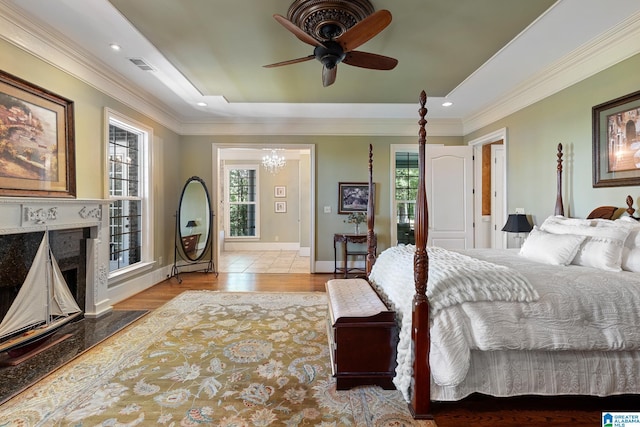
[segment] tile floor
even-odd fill
[[[217,268],[218,272],[231,273],[310,273],[310,258],[307,256],[300,256],[298,251],[289,251],[281,250],[279,251],[244,251],[222,252],[219,257]]]

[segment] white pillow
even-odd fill
[[[585,236],[566,234],[554,234],[546,232],[534,227],[525,241],[520,251],[520,255],[537,262],[554,265],[569,265],[574,258],[581,244],[586,238]]]
[[[622,269],[626,271],[640,272],[640,222],[630,217],[622,217],[614,221],[618,224],[624,227],[629,227],[630,232],[625,242],[622,254],[621,263]]]
[[[625,246],[632,249],[640,248],[640,222],[630,217],[622,217],[614,221],[616,224],[622,227],[626,227],[630,229],[630,233],[625,242]]]
[[[595,221],[591,220],[574,218],[567,218],[563,216],[550,216],[541,224],[540,229],[547,232],[555,234],[581,234],[580,230],[585,227],[590,227],[595,225]]]
[[[631,231],[629,226],[622,226],[614,221],[608,220],[588,220],[568,218],[558,216],[547,218],[541,226],[542,230],[556,234],[566,234],[587,236],[580,246],[572,263],[578,265],[610,271],[621,271],[622,257],[622,250],[626,240]]]
[[[621,266],[623,270],[633,272],[640,272],[640,248],[631,249],[625,246],[623,249],[621,261]]]

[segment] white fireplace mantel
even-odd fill
[[[108,281],[108,235],[102,235],[108,231],[107,219],[108,215],[108,202],[101,199],[19,198],[15,197],[0,197],[0,235],[35,232],[37,231],[82,228],[90,228],[90,237],[87,241],[86,290],[85,315],[89,317],[99,316],[111,309],[107,295]]]

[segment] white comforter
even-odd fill
[[[431,340],[430,363],[433,380],[440,385],[457,385],[466,377],[469,366],[470,350],[631,350],[640,349],[640,273],[613,273],[577,266],[559,267],[532,262],[520,256],[514,250],[470,250],[459,253],[437,248],[428,248],[430,268],[428,291],[431,308]],[[411,304],[414,293],[413,262],[414,246],[391,247],[380,254],[369,277],[399,314],[401,325],[395,384],[407,399],[412,367],[410,346]],[[457,273],[451,270],[451,265],[460,265],[465,270],[474,264],[465,254],[486,262],[478,264],[484,271],[483,275],[489,277],[499,274],[501,278],[511,277],[516,282],[509,286],[501,279],[496,287],[495,279],[486,291],[482,291],[477,282],[451,285],[451,279]],[[466,270],[461,276],[477,275]],[[445,278],[442,286],[437,289],[441,276]],[[498,265],[512,267],[506,270]],[[453,262],[446,260],[452,256]]]

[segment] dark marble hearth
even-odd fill
[[[68,334],[71,336],[30,358],[16,366],[10,366],[0,367],[0,404],[39,380],[57,368],[65,364],[144,315],[148,311],[129,311],[115,310],[97,319],[87,318],[65,325],[49,338],[49,342]],[[7,358],[7,354],[0,354],[0,363]]]

